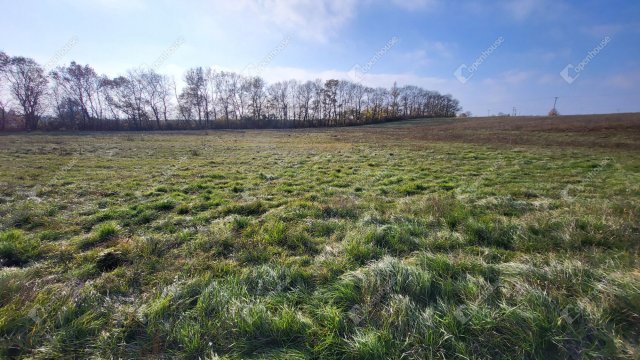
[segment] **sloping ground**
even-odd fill
[[[362,129],[344,133],[348,137],[361,132],[368,137],[390,136],[400,140],[445,141],[501,145],[535,145],[616,148],[631,150],[640,150],[640,113],[631,114],[584,115],[552,117],[505,117],[454,119],[436,119],[414,120],[380,125],[366,126]]]

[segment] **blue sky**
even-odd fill
[[[1,15],[0,49],[11,55],[29,56],[44,64],[64,64],[72,60],[92,65],[98,72],[114,76],[134,67],[154,64],[159,71],[179,78],[187,67],[199,66],[259,74],[267,80],[331,78],[357,79],[370,86],[391,86],[394,82],[417,85],[457,96],[464,108],[476,115],[501,112],[510,113],[515,106],[521,114],[544,114],[551,108],[554,96],[559,96],[558,110],[564,114],[640,111],[640,0],[574,1],[552,0],[404,0],[255,0],[210,1],[126,0],[0,0]]]

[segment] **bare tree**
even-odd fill
[[[339,82],[340,81],[333,79],[326,81],[324,86],[323,97],[323,104],[325,116],[325,124],[331,126],[333,120],[337,119],[337,90]]]
[[[0,51],[0,86],[2,83],[2,78],[9,64],[10,60],[9,56],[5,53],[2,51]]]
[[[360,84],[354,84],[353,90],[354,94],[354,103],[355,107],[354,112],[354,119],[356,123],[362,123],[362,111],[365,105],[366,105],[365,101],[366,93],[367,95],[366,87]]]
[[[41,116],[44,111],[44,99],[47,93],[47,87],[48,81],[41,66],[31,59],[22,57],[11,57],[4,72],[9,84],[9,89],[12,95],[21,107],[21,114],[24,118],[25,124],[25,128],[29,131],[36,130]]]
[[[233,73],[229,73],[229,87],[228,89],[230,97],[231,104],[233,108],[234,116],[236,120],[242,119],[244,115],[245,92],[247,87],[244,78],[239,74]]]
[[[4,70],[9,63],[9,59],[10,60],[8,56],[5,52],[1,51],[0,52],[0,71],[4,71]]]
[[[288,121],[292,122],[286,125],[296,127],[296,118],[299,117],[298,110],[299,106],[298,105],[299,99],[297,95],[297,89],[300,85],[298,81],[294,80],[289,80],[287,83],[287,90],[286,94],[287,100],[286,99],[287,107],[287,113],[289,117]]]
[[[9,110],[8,110],[10,106],[9,102],[2,99],[0,99],[0,131],[4,131],[6,129],[7,121],[7,114]]]
[[[314,82],[308,81],[298,87],[299,111],[301,121],[305,124],[309,123],[311,120],[310,115],[311,111],[311,107],[314,94]]]
[[[314,83],[313,82],[314,98],[312,104],[313,113],[313,117],[312,126],[321,126],[327,124],[323,124],[323,117],[324,119],[323,110],[324,87],[321,79],[316,79]]]
[[[77,127],[81,129],[87,128],[89,122],[93,119],[99,118],[101,115],[99,96],[99,79],[94,69],[87,65],[83,66],[73,62],[67,67],[59,67],[50,73],[50,76],[54,82],[54,87],[55,99],[58,109],[65,104],[72,105],[78,108],[80,114],[78,121]]]
[[[6,124],[6,116],[8,105],[8,101],[2,98],[3,94],[4,94],[3,90],[3,79],[5,71],[9,63],[9,58],[7,54],[0,50],[0,131],[5,130]]]
[[[278,82],[273,84],[268,88],[269,98],[269,105],[271,112],[273,118],[278,119],[282,121],[282,126],[284,127],[289,117],[288,110],[289,105],[288,100],[289,82]]]
[[[191,110],[189,106],[185,104],[185,101],[181,98],[181,94],[178,91],[177,83],[173,77],[171,84],[173,90],[173,94],[175,97],[175,101],[177,109],[177,118],[186,122],[192,117],[190,112]]]
[[[259,122],[261,120],[262,114],[263,105],[265,100],[265,83],[263,79],[259,77],[254,77],[247,79],[248,88],[250,99],[250,106],[252,113],[252,117],[255,122]]]
[[[217,108],[219,101],[219,93],[216,88],[219,73],[211,69],[207,69],[205,73],[205,77],[206,87],[205,95],[208,99],[209,106],[209,110],[213,123],[217,122],[218,117],[218,113]]]
[[[230,113],[232,110],[232,99],[233,95],[232,92],[231,73],[225,72],[221,72],[213,74],[213,81],[217,100],[225,120],[226,127],[230,129]]]
[[[150,117],[155,118],[157,130],[162,128],[161,119],[166,122],[168,119],[168,115],[171,99],[171,94],[170,81],[167,76],[159,74],[152,69],[148,70],[144,70],[140,72],[140,77],[142,88],[143,103],[150,113]]]
[[[109,91],[108,102],[119,111],[123,113],[134,129],[141,130],[147,127],[149,117],[145,109],[145,95],[144,82],[141,71],[135,71],[133,70],[128,72],[126,77],[122,76],[113,79],[109,81],[104,85],[109,87]]]
[[[188,70],[185,76],[186,85],[180,96],[181,101],[184,105],[189,107],[193,113],[197,116],[197,120],[200,127],[204,126],[205,128],[209,127],[209,99],[207,95],[208,91],[207,80],[205,76],[205,72],[202,67],[196,67]]]
[[[398,101],[401,93],[397,86],[397,82],[394,82],[393,86],[390,91],[389,94],[391,98],[391,112],[390,116],[393,118],[397,117],[399,112],[398,109],[399,109],[399,105]]]

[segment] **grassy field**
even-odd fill
[[[0,358],[309,358],[452,358],[640,359],[640,116],[631,114],[587,117],[445,120],[422,120],[354,128],[278,131],[222,131],[171,133],[14,134],[0,137]]]

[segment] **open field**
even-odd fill
[[[142,133],[22,134],[0,135],[0,336],[0,357],[35,358],[348,358],[455,358],[466,359],[499,358],[540,359],[640,358],[640,118],[639,114],[578,117],[421,120],[362,127],[287,131],[219,131],[176,133]]]

